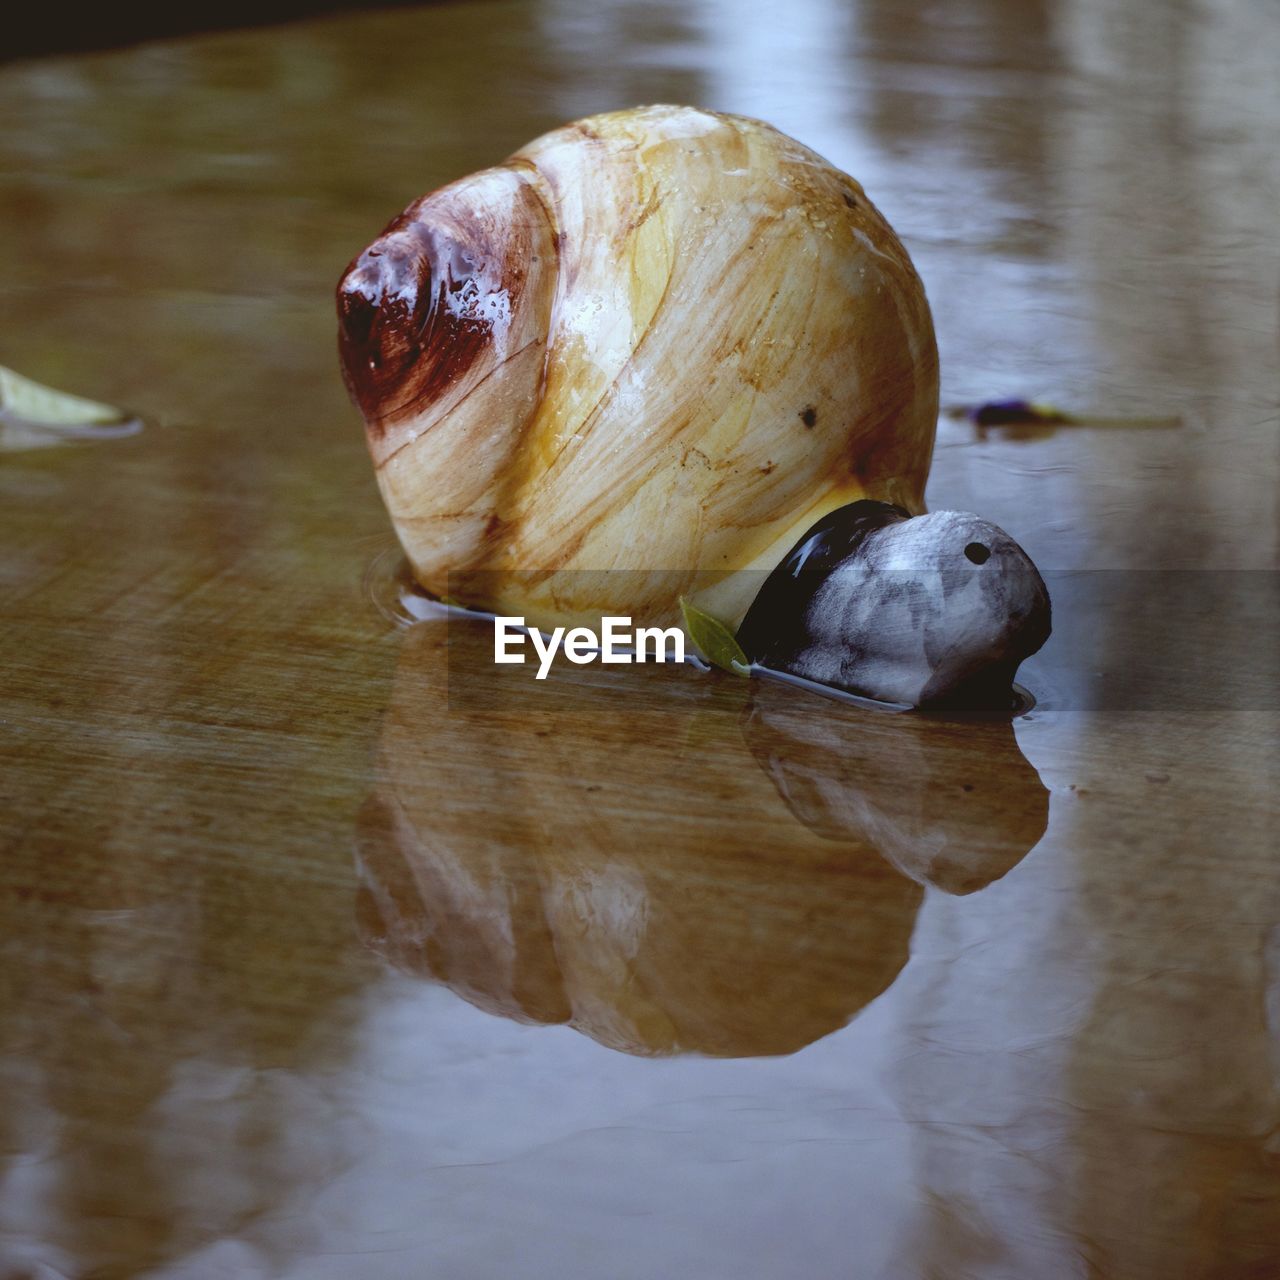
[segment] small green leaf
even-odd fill
[[[750,675],[750,665],[746,655],[730,629],[724,624],[681,597],[680,604],[686,630],[707,661],[714,666],[724,670],[744,677]]]
[[[1030,402],[1029,407],[1035,419],[1050,424],[1062,423],[1069,424],[1074,421],[1073,417],[1064,412],[1057,406],[1051,403],[1043,401]]]
[[[0,409],[30,423],[67,427],[121,423],[127,416],[114,407],[58,391],[22,376],[0,365]]]

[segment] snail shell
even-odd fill
[[[682,107],[654,106],[593,117],[543,135],[500,165],[445,186],[410,205],[349,267],[339,286],[340,348],[347,386],[363,414],[379,486],[416,577],[428,590],[478,607],[523,613],[538,624],[598,619],[603,612],[669,622],[687,594],[736,626],[762,582],[804,530],[833,509],[866,497],[921,511],[938,410],[937,352],[925,293],[904,248],[857,182],[796,141],[757,121]]]

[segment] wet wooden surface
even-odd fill
[[[148,424],[137,438],[0,451],[0,1276],[163,1277],[925,1277],[1261,1280],[1280,1273],[1280,896],[1274,635],[1277,538],[1275,32],[1261,4],[953,3],[913,18],[890,2],[794,4],[784,25],[718,3],[580,6],[547,0],[356,17],[0,69],[0,361],[44,381],[137,408]],[[767,117],[855,174],[902,235],[927,285],[939,333],[946,403],[1025,395],[1081,411],[1174,418],[1177,426],[984,432],[944,419],[928,499],[1001,523],[1056,577],[1056,637],[1024,675],[1040,705],[1010,725],[878,716],[770,685],[678,672],[564,671],[544,686],[484,661],[484,635],[388,620],[393,544],[335,362],[331,288],[348,260],[409,199],[583,113],[656,99]]]

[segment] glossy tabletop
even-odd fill
[[[890,0],[798,0],[787,6],[539,0],[376,13],[0,67],[0,365],[137,411],[140,434],[88,442],[0,435],[0,1277],[538,1280],[845,1280],[1259,1280],[1280,1275],[1280,695],[1277,691],[1277,22],[1263,0],[1144,5],[1113,0],[963,0],[915,9]],[[682,669],[563,668],[544,683],[490,663],[483,624],[397,621],[396,550],[334,354],[333,286],[346,263],[407,201],[572,117],[647,101],[686,102],[766,118],[854,174],[900,233],[926,285],[940,339],[944,405],[1013,397],[1048,400],[1093,422],[1013,431],[942,418],[929,505],[980,512],[1018,537],[1051,580],[1056,633],[1021,676],[1038,705],[1010,722],[889,715],[768,682]]]

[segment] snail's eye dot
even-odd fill
[[[986,562],[990,556],[990,549],[982,543],[976,542],[970,542],[964,549],[964,554],[972,563],[980,565]]]

